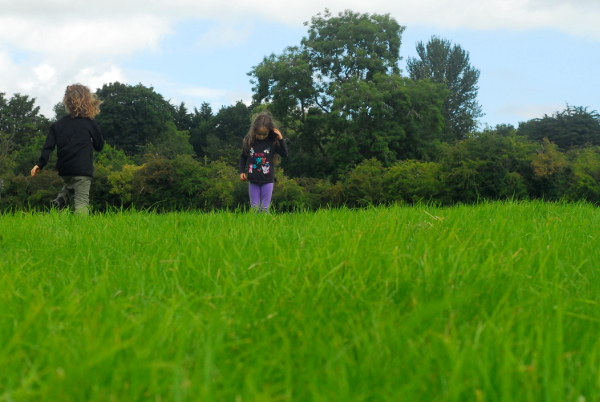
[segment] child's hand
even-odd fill
[[[32,177],[36,175],[40,170],[39,166],[35,165],[31,170],[31,175]]]
[[[240,179],[243,181],[246,181],[247,180],[247,176],[246,173],[241,173],[240,175]]]
[[[278,129],[273,129],[273,131],[276,135],[279,140],[282,140],[283,138],[283,137],[281,133]]]

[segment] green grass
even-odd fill
[[[534,203],[499,203],[443,208],[423,206],[324,211],[269,216],[252,214],[136,213],[97,215],[86,218],[56,213],[0,216],[0,401],[283,401],[290,400],[357,401],[403,400],[413,401],[600,401],[600,211],[587,204],[552,204]]]

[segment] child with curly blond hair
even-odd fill
[[[56,147],[58,158],[56,168],[64,184],[57,197],[52,201],[52,205],[60,209],[68,205],[73,201],[76,214],[88,215],[89,206],[89,193],[94,170],[93,161],[93,151],[101,151],[104,146],[104,141],[98,124],[93,120],[100,111],[99,106],[101,102],[87,87],[80,84],[67,86],[63,100],[63,104],[69,114],[52,124],[44,145],[38,163],[31,169],[31,176],[35,176],[48,162],[49,157]]]

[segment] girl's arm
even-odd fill
[[[287,145],[285,142],[281,133],[278,129],[274,129],[273,131],[276,135],[278,140],[279,140],[279,147],[277,147],[276,151],[279,155],[283,157],[287,157],[288,156],[288,152]]]
[[[279,155],[283,157],[287,157],[288,155],[288,150],[287,145],[284,139],[280,139],[279,141],[279,145],[276,150],[276,151]]]
[[[238,171],[240,175],[241,180],[245,181],[247,177],[246,176],[246,169],[247,159],[248,155],[242,150],[239,160],[238,165]]]

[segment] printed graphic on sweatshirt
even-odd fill
[[[270,154],[270,148],[265,149],[264,152],[256,153],[252,147],[249,152],[252,161],[249,165],[248,172],[252,174],[254,170],[258,170],[262,171],[266,176],[270,171],[270,164],[266,156]]]

